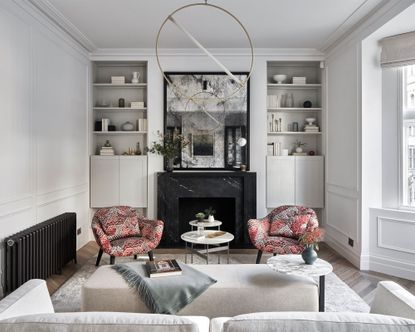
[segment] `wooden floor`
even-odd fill
[[[323,243],[320,247],[319,257],[326,260],[332,264],[334,269],[334,273],[340,278],[369,304],[373,299],[375,289],[378,282],[382,280],[392,280],[398,283],[415,295],[415,281],[408,280],[389,276],[374,272],[360,271],[349,262],[328,246]],[[98,245],[94,242],[90,242],[79,250],[77,256],[78,264],[68,264],[61,275],[54,275],[47,279],[47,283],[50,293],[53,293],[92,257],[98,253]],[[154,253],[182,253],[184,249],[158,249]],[[256,254],[256,250],[250,249],[234,249],[230,253],[245,253]]]

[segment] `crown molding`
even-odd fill
[[[384,0],[382,2],[366,15],[357,22],[348,30],[331,43],[327,43],[318,49],[328,57],[336,53],[338,49],[342,48],[343,45],[346,45],[354,40],[358,39],[362,40],[368,36],[397,15],[414,3],[414,0],[400,0],[396,1]]]
[[[96,45],[85,35],[73,24],[58,10],[47,0],[27,0],[28,2],[45,16],[54,24],[57,26],[67,34],[87,51],[91,52],[97,49]]]
[[[315,49],[303,48],[258,48],[254,50],[254,57],[265,57],[269,60],[310,60],[321,61],[325,58],[323,53]],[[90,58],[94,61],[102,61],[114,59],[123,60],[136,60],[140,58],[146,58],[155,57],[155,49],[145,48],[110,48],[106,49],[97,49],[91,53]],[[161,49],[159,53],[161,56],[176,57],[206,57],[206,55],[195,48],[182,48],[178,49]],[[251,50],[246,48],[219,48],[215,49],[209,49],[215,56],[226,57],[246,57],[251,55]]]

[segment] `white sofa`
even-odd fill
[[[103,332],[110,331],[125,332],[129,331],[150,332],[236,332],[255,331],[259,332],[278,331],[291,332],[304,330],[309,331],[342,332],[415,332],[415,297],[398,285],[392,282],[383,282],[379,283],[370,314],[350,313],[283,312],[263,313],[255,313],[228,318],[224,317],[210,320],[206,317],[200,316],[182,316],[128,313],[100,312],[55,313],[51,302],[45,282],[41,280],[31,280],[4,299],[0,301],[0,332],[64,332],[68,331],[75,332]]]
[[[44,280],[33,279],[27,282],[0,302],[0,332],[62,332],[66,331],[77,332],[111,332],[115,331],[120,332],[129,332],[133,331],[146,332],[209,332],[209,319],[205,317],[146,314],[103,312],[55,313],[46,284]]]

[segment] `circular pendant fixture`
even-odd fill
[[[231,98],[241,90],[247,83],[252,73],[254,60],[254,51],[252,41],[247,30],[238,18],[234,14],[223,8],[212,4],[208,4],[207,0],[202,3],[195,3],[183,6],[175,10],[168,15],[162,23],[157,34],[155,51],[156,53],[157,64],[164,78],[174,92],[179,95],[198,104],[197,97],[203,90],[199,93],[188,95],[180,89],[180,87],[169,79],[162,67],[160,59],[160,48],[159,44],[161,33],[165,28],[167,23],[170,22],[186,36],[194,44],[201,50],[221,69],[225,72],[231,81],[235,85],[235,89],[230,92],[225,96],[219,97],[213,97],[222,101],[225,101]],[[199,41],[193,36],[191,32],[186,29],[174,16],[180,12],[184,12],[189,9],[194,7],[211,8],[225,14],[233,20],[241,28],[243,33],[246,37],[250,51],[250,61],[248,73],[243,79],[237,77]]]

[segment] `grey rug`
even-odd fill
[[[369,312],[369,307],[355,292],[333,273],[326,276],[326,311],[331,312],[341,312],[345,311],[354,312]],[[96,269],[95,264],[95,258],[92,258],[63,285],[52,295],[52,301],[56,312],[73,312],[80,311],[80,300],[81,288],[83,284]],[[256,260],[256,255],[246,254],[231,254],[230,264],[252,264]],[[174,258],[184,262],[184,254],[158,254],[156,258],[169,259]],[[194,264],[205,264],[205,260],[195,255],[194,258]],[[116,258],[117,263],[134,261],[130,256],[126,258]],[[101,265],[109,264],[109,257],[105,254],[101,261]],[[210,263],[217,264],[216,257],[212,257]],[[222,263],[226,259],[222,257]],[[145,260],[145,258],[139,258],[139,260]]]

